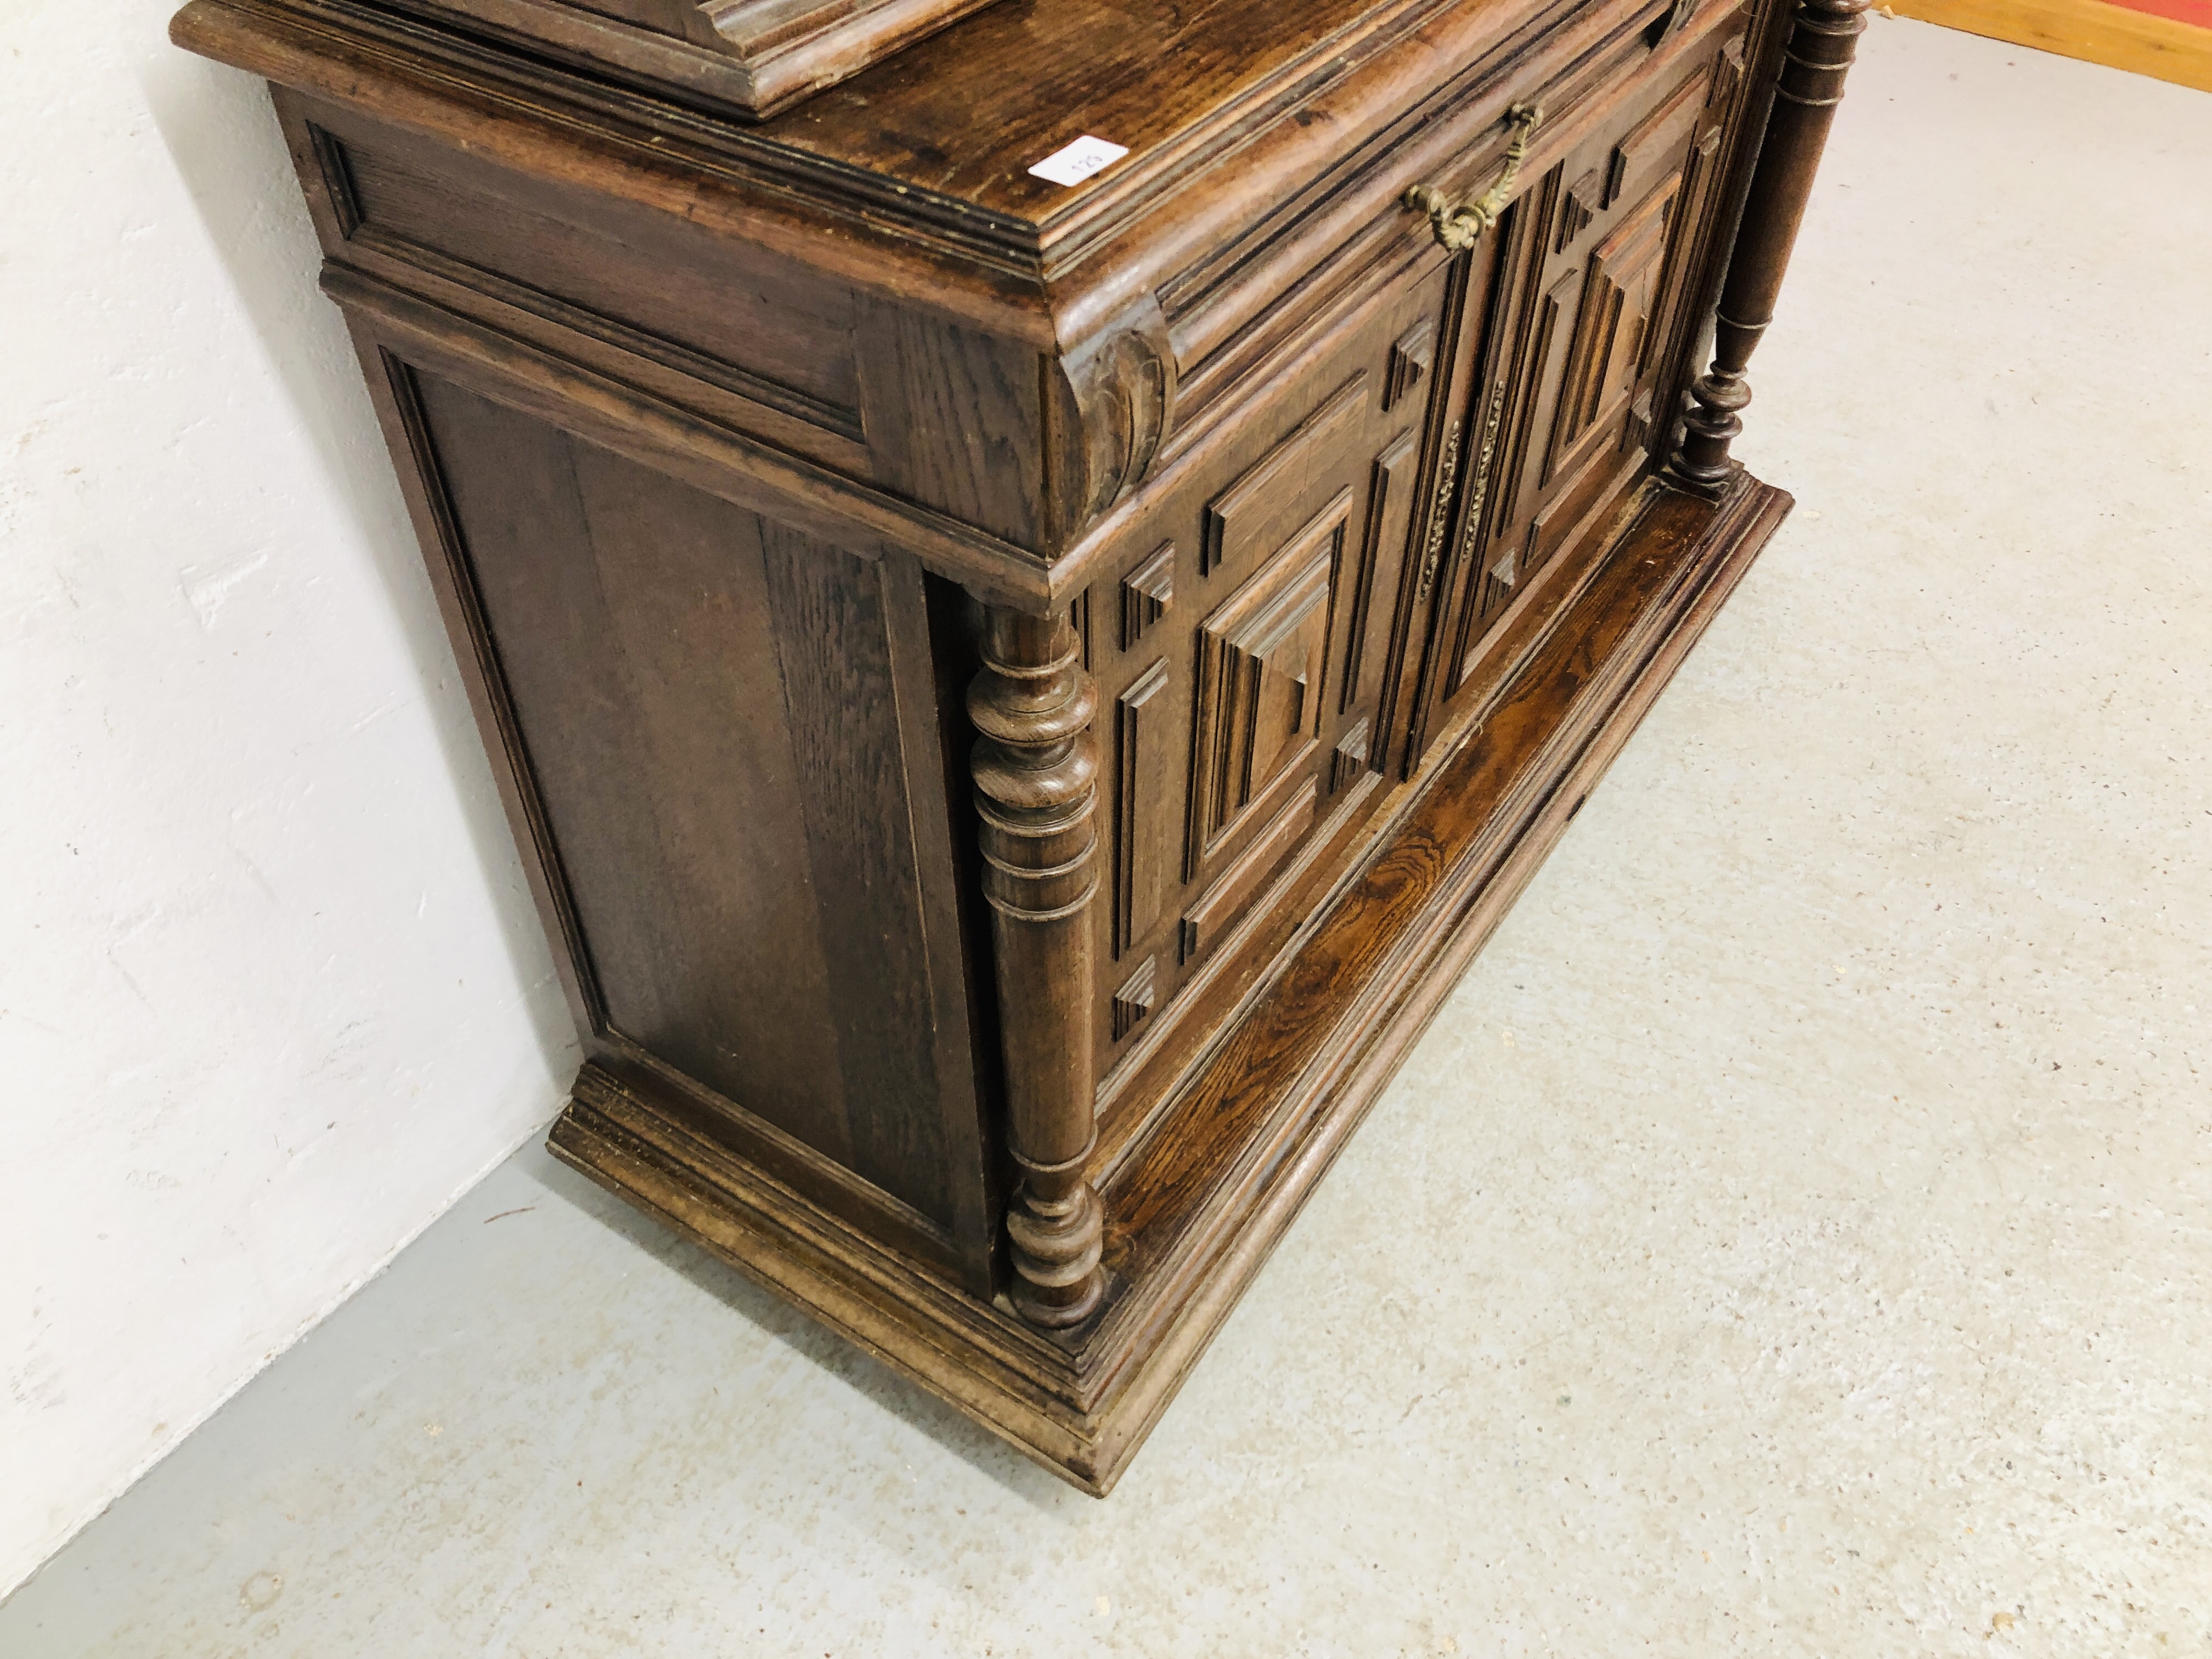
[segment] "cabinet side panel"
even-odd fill
[[[763,525],[763,547],[787,729],[796,763],[819,946],[830,981],[853,1170],[948,1222],[944,1130],[935,1114],[918,1109],[935,1094],[932,977],[923,920],[915,802],[907,791],[935,780],[908,776],[882,567],[771,523]],[[922,601],[917,583],[910,601],[918,612]]]
[[[918,843],[880,565],[806,538],[451,384],[418,374],[411,384],[515,719],[587,960],[580,965],[607,1030],[843,1166],[944,1229],[952,1221],[932,945],[922,912],[921,862],[946,850]]]

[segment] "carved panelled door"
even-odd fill
[[[1270,908],[1307,850],[1343,834],[1383,794],[1385,688],[1399,680],[1415,571],[1425,551],[1442,547],[1461,442],[1439,427],[1470,273],[1487,276],[1493,255],[1440,264],[1408,238],[1393,256],[1427,273],[1410,283],[1378,272],[1371,287],[1315,329],[1320,338],[1274,415],[1222,442],[1130,532],[1130,544],[1146,550],[1086,599],[1088,657],[1102,695],[1105,799],[1110,803],[1110,902],[1102,907],[1101,1049],[1109,1067],[1164,1040],[1204,978],[1242,957],[1237,930]]]
[[[1705,43],[1649,93],[1601,123],[1520,198],[1500,227],[1502,276],[1486,297],[1489,314],[1466,332],[1473,345],[1462,406],[1469,455],[1432,615],[1406,737],[1408,768],[1470,686],[1515,602],[1541,586],[1559,552],[1617,507],[1655,447],[1656,406],[1679,369],[1691,301],[1687,282],[1711,214],[1723,125],[1741,84],[1741,34]]]

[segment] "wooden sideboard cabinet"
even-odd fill
[[[398,468],[587,1053],[552,1147],[1085,1489],[1105,1492],[1398,1061],[1789,505],[1727,453],[1867,0],[1018,0],[780,11],[825,57],[764,93],[715,55],[765,8],[639,0],[192,0],[173,25],[179,43],[267,78]],[[1030,170],[1082,138],[1126,151],[1071,185]],[[882,30],[822,46],[839,16]]]

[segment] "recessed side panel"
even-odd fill
[[[942,803],[915,799],[917,781],[939,777],[919,574],[811,540],[449,383],[405,375],[467,583],[474,592],[583,959],[577,966],[602,1032],[743,1109],[949,1231],[955,1208],[946,1127],[974,1094],[947,1026],[966,1032],[957,945],[926,884],[951,865]]]
[[[313,160],[307,184],[328,198],[337,258],[391,262],[383,269],[412,283],[427,275],[439,297],[484,312],[477,300],[495,303],[502,323],[526,319],[741,400],[734,421],[774,437],[789,424],[854,446],[863,440],[854,293],[782,252],[722,236],[684,217],[586,190],[571,181],[445,144],[335,103],[287,94],[282,98]]]

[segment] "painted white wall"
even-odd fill
[[[313,289],[318,253],[263,87],[167,45],[168,0],[8,0],[0,29],[0,1593],[7,1589],[552,1114],[574,1063],[567,1017],[373,417],[336,313]]]

